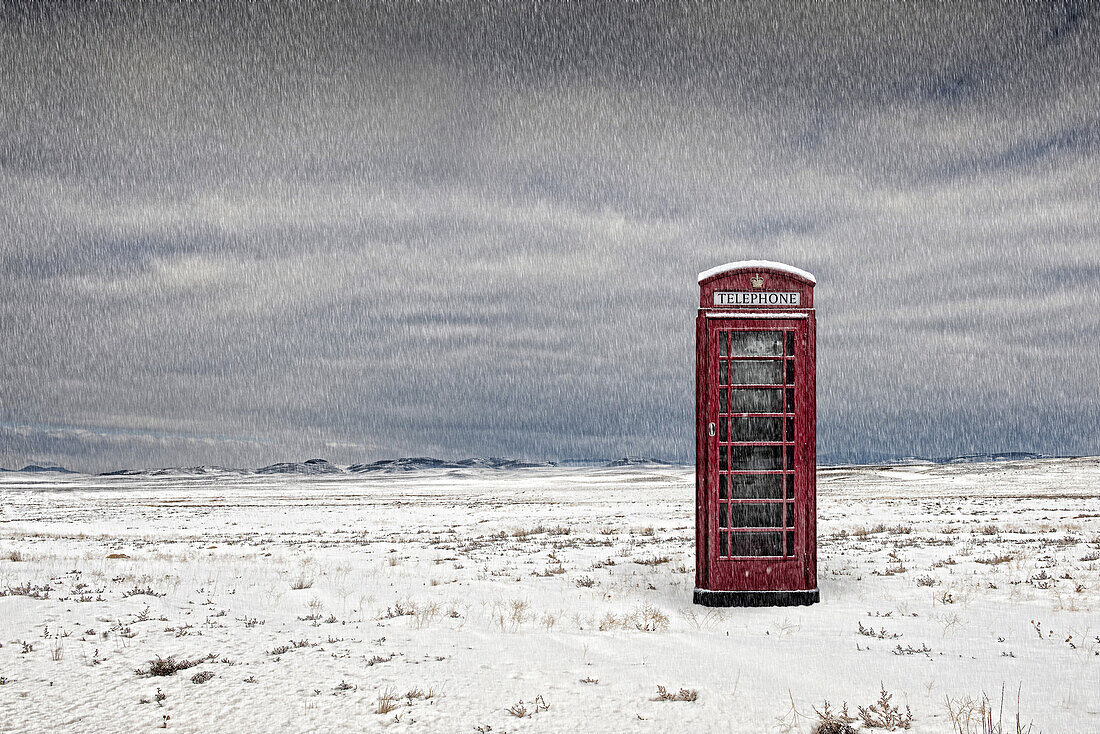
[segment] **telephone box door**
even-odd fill
[[[816,589],[815,566],[815,505],[813,472],[815,447],[807,439],[814,436],[814,374],[811,314],[783,314],[786,318],[707,317],[705,323],[706,378],[703,389],[707,443],[705,554],[709,589],[784,590]]]

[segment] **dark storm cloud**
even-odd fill
[[[819,447],[822,454],[851,457],[1019,449],[1066,453],[1100,452],[1096,309],[1100,272],[1100,80],[1097,12],[1091,4],[576,4],[504,3],[285,5],[26,4],[0,11],[0,110],[0,325],[6,342],[0,384],[0,464],[50,459],[84,468],[187,463],[255,464],[316,454],[347,462],[401,454],[512,454],[536,458],[640,453],[687,459],[692,455],[694,273],[726,261],[759,257],[790,262],[819,275]]]

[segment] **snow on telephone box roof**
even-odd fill
[[[784,263],[762,260],[747,260],[729,263],[710,269],[699,274],[700,300],[699,307],[703,309],[745,308],[750,307],[812,309],[816,280],[811,273]]]
[[[762,260],[747,260],[728,263],[709,269],[698,274],[698,282],[729,272],[741,270],[771,270],[780,271],[803,279],[816,285],[816,277],[805,270],[779,262]]]

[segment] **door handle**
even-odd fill
[[[714,437],[716,432],[716,426],[714,422],[709,422],[707,429],[709,437]]]

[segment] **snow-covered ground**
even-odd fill
[[[0,731],[129,732],[159,728],[188,732],[391,731],[469,732],[578,731],[811,731],[826,700],[854,715],[887,691],[917,732],[953,732],[950,708],[964,731],[981,731],[976,708],[986,694],[1007,731],[1015,731],[1015,715],[1043,732],[1097,732],[1100,724],[1100,459],[1067,459],[978,464],[822,469],[819,480],[819,572],[822,602],[812,607],[714,610],[693,606],[693,470],[681,467],[482,469],[363,475],[60,476],[7,474],[0,483]],[[167,676],[149,675],[157,657],[194,664]],[[658,685],[676,697],[696,700],[658,700]]]

